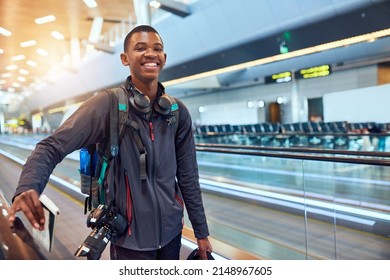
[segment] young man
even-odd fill
[[[140,178],[141,161],[135,138],[135,132],[128,126],[120,144],[118,156],[114,158],[108,171],[105,187],[106,204],[112,203],[126,220],[128,225],[125,233],[111,241],[110,255],[112,259],[179,259],[183,213],[185,207],[192,225],[202,259],[207,259],[206,253],[213,250],[208,238],[209,234],[201,196],[191,118],[188,110],[181,101],[177,100],[179,111],[178,126],[176,131],[173,113],[158,109],[159,105],[164,98],[164,88],[158,79],[166,61],[163,42],[157,31],[150,26],[142,25],[134,28],[126,37],[124,43],[124,51],[120,56],[123,65],[129,67],[131,74],[122,86],[128,96],[130,103],[129,118],[137,124],[137,131],[146,152],[146,178]],[[110,137],[110,102],[107,94],[101,93],[90,98],[50,136],[38,143],[24,166],[13,200],[9,221],[13,223],[17,211],[23,211],[30,223],[37,229],[42,229],[45,222],[39,196],[43,191],[54,168],[66,155],[87,145],[97,143],[106,144]]]

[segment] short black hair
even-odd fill
[[[152,27],[153,26],[145,25],[139,25],[132,29],[126,36],[124,40],[124,51],[126,52],[127,49],[131,38],[135,33],[144,32],[150,32],[155,33],[159,36],[162,43],[163,45],[163,41],[160,35],[157,31],[157,30]]]

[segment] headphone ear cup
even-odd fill
[[[158,98],[157,102],[155,102],[154,106],[154,110],[160,115],[164,116],[168,116],[171,112],[172,103],[170,99],[167,96],[163,95]]]
[[[143,114],[147,114],[151,111],[150,104],[150,100],[146,95],[142,94],[136,94],[136,95],[130,98],[130,102],[134,109],[140,113]]]

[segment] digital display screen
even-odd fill
[[[271,75],[272,76],[266,76],[265,78],[265,82],[266,84],[273,83],[279,83],[290,82],[292,79],[292,72],[288,71],[284,72],[283,72]]]
[[[331,74],[331,66],[329,65],[320,65],[322,66],[317,66],[299,70],[294,73],[295,78],[298,79],[307,79],[321,77],[327,76]]]

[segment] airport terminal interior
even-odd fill
[[[75,150],[56,166],[43,193],[52,204],[54,227],[43,233],[34,230],[21,212],[11,228],[7,217],[23,166],[38,142],[50,135],[88,99],[102,90],[119,86],[127,80],[129,68],[123,66],[120,59],[125,36],[137,25],[146,24],[153,26],[163,39],[167,62],[159,78],[168,94],[183,101],[191,115],[201,190],[215,259],[228,260],[390,260],[390,0],[384,0],[180,0],[151,1],[145,0],[72,0],[54,1],[0,0],[0,229],[0,259],[38,259],[61,260],[85,259],[74,253],[93,231],[86,225],[85,200],[87,195],[81,192],[80,165],[81,150]],[[181,255],[184,260],[197,246],[190,220],[185,211]],[[101,259],[110,259],[108,247],[101,252]]]

